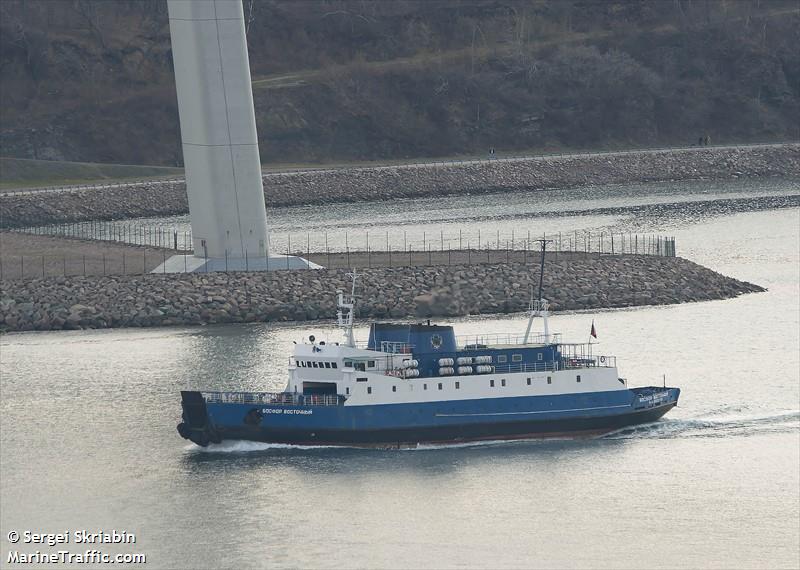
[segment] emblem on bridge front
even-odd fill
[[[431,336],[431,344],[433,348],[437,350],[441,348],[443,341],[443,340],[442,336],[438,334],[435,334]]]

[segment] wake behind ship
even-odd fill
[[[561,343],[560,335],[548,333],[548,302],[540,297],[531,303],[525,335],[475,335],[456,337],[453,327],[430,324],[373,323],[366,343],[356,342],[353,335],[356,273],[349,298],[339,292],[339,324],[344,330],[343,342],[318,342],[314,336],[295,346],[288,369],[288,382],[283,392],[238,392],[182,391],[183,420],[177,427],[181,436],[203,446],[228,440],[246,440],[281,444],[403,447],[426,443],[450,443],[483,440],[594,436],[631,425],[654,422],[678,404],[679,388],[653,386],[629,388],[625,379],[619,377],[614,356],[593,354],[593,343]],[[530,334],[535,317],[543,318],[544,333]]]

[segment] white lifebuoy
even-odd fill
[[[605,362],[606,358],[605,356],[601,356],[600,358],[600,362],[603,363]]]

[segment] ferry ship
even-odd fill
[[[559,334],[549,334],[547,301],[540,297],[530,303],[527,329],[523,335],[480,335],[456,336],[453,327],[428,323],[408,324],[378,322],[371,324],[367,342],[356,342],[353,331],[356,278],[354,271],[349,296],[338,291],[338,322],[344,333],[341,342],[326,342],[311,336],[295,346],[288,368],[288,382],[283,392],[238,392],[182,391],[183,420],[177,427],[179,435],[201,446],[233,439],[306,446],[411,447],[425,443],[455,443],[485,440],[595,436],[632,425],[656,421],[677,404],[680,388],[661,386],[629,387],[626,379],[619,377],[614,355],[594,355],[595,343],[563,343]],[[542,318],[543,333],[531,334],[535,318]]]

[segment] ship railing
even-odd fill
[[[542,362],[498,365],[494,367],[494,373],[534,372],[553,371],[558,370],[558,361],[551,361],[549,362]]]
[[[235,403],[261,405],[283,405],[306,406],[335,406],[342,405],[346,399],[342,396],[335,394],[319,394],[307,395],[285,392],[274,393],[270,392],[202,392],[203,397],[207,403]]]
[[[501,345],[551,344],[561,344],[561,333],[555,333],[548,335],[541,334],[529,335],[526,341],[525,335],[495,333],[493,334],[463,335],[456,336],[456,344],[459,349],[478,349]]]

